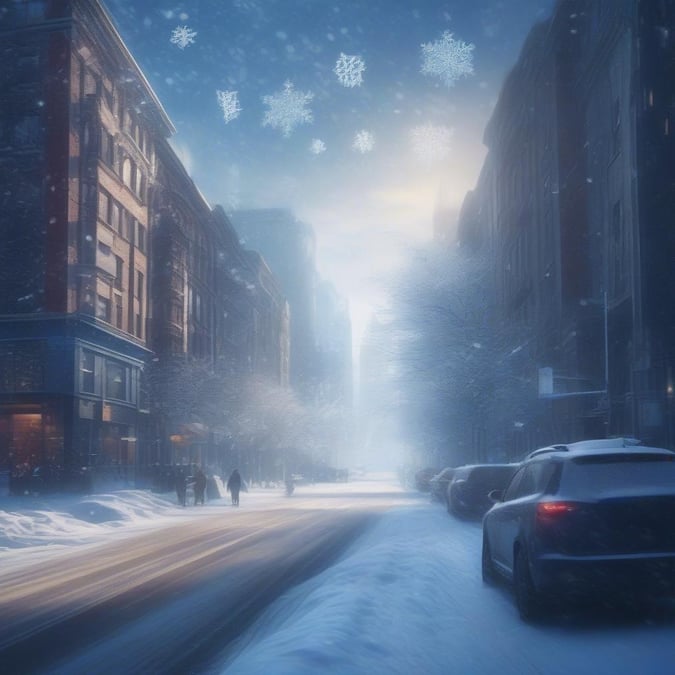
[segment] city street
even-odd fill
[[[50,553],[48,545],[4,551],[0,579],[0,659],[10,673],[202,673],[371,673],[451,672],[511,675],[609,672],[629,675],[670,673],[675,659],[675,610],[669,601],[649,613],[632,613],[610,608],[582,609],[551,616],[534,625],[521,622],[508,585],[484,586],[480,574],[481,523],[449,516],[442,506],[383,479],[337,484],[300,485],[289,499],[281,491],[244,494],[239,510],[221,500],[155,517],[138,530],[122,527],[101,537],[101,543],[73,544]]]
[[[392,500],[378,495],[342,497],[319,494],[310,499],[300,496],[261,510],[235,512],[228,506],[191,510],[192,517],[189,521],[108,544],[73,549],[42,562],[0,572],[0,659],[22,673],[44,667],[87,650],[104,636],[127,629],[130,643],[116,639],[103,664],[114,658],[115,672],[180,672],[190,661],[207,656],[213,645],[220,649],[258,612],[287,588],[324,567],[371,521],[374,513]],[[101,662],[92,668],[101,673]],[[81,672],[94,672],[85,666]]]

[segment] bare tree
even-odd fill
[[[533,364],[530,360],[528,343],[515,325],[499,325],[496,320],[491,271],[485,258],[475,254],[465,254],[460,248],[442,249],[435,248],[417,251],[404,272],[390,286],[391,305],[387,324],[391,335],[390,340],[393,403],[412,438],[424,445],[428,456],[441,465],[502,458],[505,445],[500,435],[515,424],[535,393],[532,389]]]

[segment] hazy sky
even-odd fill
[[[357,338],[376,295],[377,282],[398,264],[406,248],[429,238],[435,204],[458,209],[467,190],[473,188],[485,154],[481,138],[506,73],[512,66],[531,25],[549,15],[553,0],[308,0],[204,0],[176,3],[153,0],[107,0],[106,4],[122,36],[178,129],[172,144],[210,204],[245,208],[286,206],[314,227],[317,237],[319,271],[350,301]],[[422,73],[422,45],[440,40],[444,31],[452,32],[454,39],[473,44],[473,73],[449,87],[438,78]],[[306,107],[314,118],[284,138],[281,130],[261,125],[268,106],[261,100],[282,90],[287,79],[297,91],[314,94]],[[411,140],[413,129],[427,125],[441,127],[451,135],[448,156],[434,162],[419,160]],[[343,87],[333,70],[341,53],[358,56],[365,65],[361,86]],[[217,99],[216,90],[237,92],[241,114],[226,124]],[[365,129],[375,139],[372,151],[363,154],[353,149],[355,135]],[[197,33],[183,49],[171,42],[172,30],[184,26]],[[314,139],[322,141],[326,150],[316,155],[309,149]]]

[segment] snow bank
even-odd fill
[[[119,492],[90,496],[57,496],[50,498],[18,497],[0,500],[0,550],[51,545],[68,545],[91,542],[103,534],[126,525],[146,523],[158,518],[179,514],[179,509],[164,496],[155,495],[143,490],[125,490]]]

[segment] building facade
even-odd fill
[[[3,185],[0,219],[0,468],[24,473],[40,465],[73,475],[82,467],[94,469],[97,477],[119,484],[133,484],[138,467],[185,460],[181,445],[171,440],[191,432],[190,460],[204,461],[203,452],[214,452],[216,431],[199,408],[205,399],[188,382],[177,380],[169,387],[166,381],[194,369],[211,382],[217,373],[235,389],[238,375],[262,364],[261,349],[282,383],[288,370],[288,317],[284,298],[261,262],[244,251],[222,209],[209,207],[166,141],[175,129],[99,0],[45,0],[8,3],[0,27],[6,57],[0,65],[0,181]],[[169,425],[164,422],[178,389],[185,388],[190,406]]]
[[[316,380],[316,293],[317,277],[315,255],[315,236],[311,227],[296,218],[288,209],[248,209],[234,211],[231,216],[234,227],[242,239],[244,246],[260,252],[280,284],[281,289],[288,301],[290,314],[290,384],[304,399],[311,399],[314,395]]]
[[[506,80],[485,135],[488,154],[477,185],[463,209],[458,228],[459,242],[479,248],[493,263],[497,313],[494,326],[519,326],[531,336],[519,346],[527,352],[531,366],[522,376],[529,381],[532,400],[527,419],[520,420],[517,430],[503,426],[501,434],[508,436],[511,457],[537,445],[604,436],[630,435],[651,443],[673,447],[672,365],[674,353],[672,301],[675,291],[670,270],[675,251],[671,226],[675,172],[671,138],[672,74],[675,3],[634,0],[600,3],[585,0],[559,0],[550,19],[536,26],[529,35],[517,63]]]
[[[138,434],[144,418],[140,397],[140,375],[147,356],[148,189],[154,169],[156,139],[169,135],[174,128],[104,11],[97,2],[51,2],[12,3],[3,21],[3,44],[16,59],[7,57],[1,66],[3,139],[0,155],[0,179],[5,187],[0,232],[3,245],[0,317],[0,372],[4,373],[0,401],[0,446],[3,463],[12,465],[105,466],[118,473],[135,466]]]

